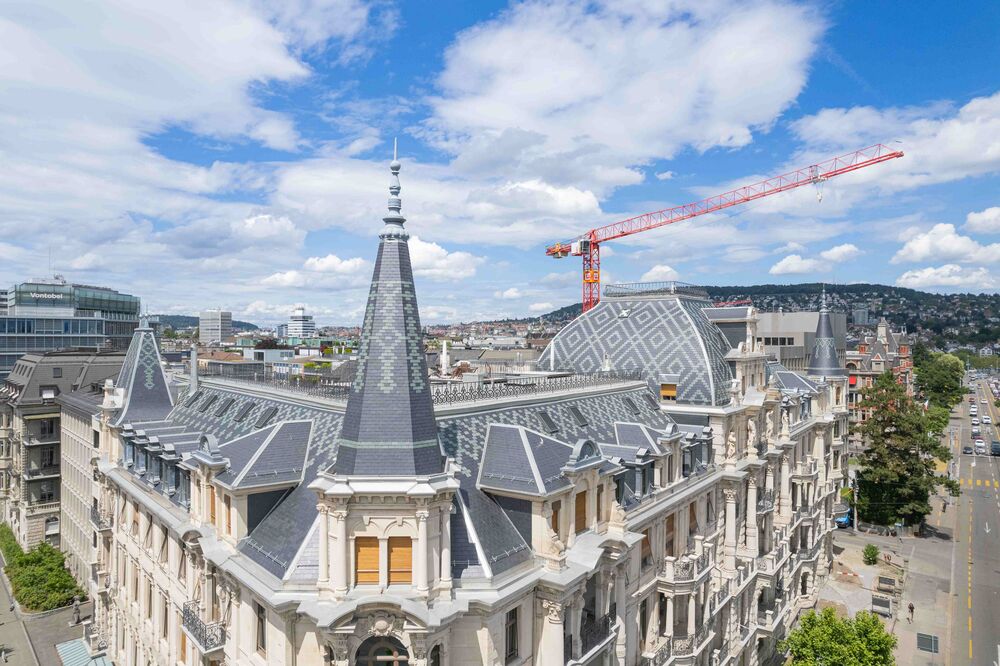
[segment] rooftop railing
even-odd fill
[[[464,384],[437,386],[432,388],[432,399],[435,404],[451,404],[464,402],[488,400],[497,400],[542,394],[572,391],[586,388],[613,385],[628,381],[642,380],[641,372],[633,371],[626,372],[606,372],[591,374],[578,374],[560,377],[523,377],[513,378],[503,382]]]

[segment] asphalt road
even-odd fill
[[[961,454],[961,448],[972,444],[970,418],[968,414],[969,403],[966,399],[960,409],[962,426],[955,443],[957,466],[963,494],[959,499],[952,577],[955,593],[952,599],[952,664],[992,665],[1000,658],[1000,463],[999,457]],[[975,396],[980,418],[989,413],[994,423],[980,426],[989,453],[991,440],[1000,440],[996,423],[1000,418],[1000,414],[993,404],[992,393],[979,382]],[[984,397],[987,405],[980,404]]]

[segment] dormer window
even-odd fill
[[[660,383],[660,401],[675,402],[677,398],[677,385],[674,383]]]

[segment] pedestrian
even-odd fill
[[[913,622],[915,607],[914,605],[911,601],[908,605],[909,617],[909,622]]]

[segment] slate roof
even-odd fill
[[[481,462],[489,436],[510,446],[523,434],[535,452],[541,478],[553,477],[569,457],[573,444],[580,439],[588,439],[598,444],[616,442],[615,422],[639,423],[659,431],[666,431],[675,426],[669,416],[644,398],[649,389],[638,387],[633,389],[577,397],[553,396],[528,405],[505,407],[438,418],[440,438],[446,454],[455,460],[460,488],[457,502],[459,509],[452,517],[453,567],[455,577],[476,575],[482,567],[475,544],[479,543],[492,574],[501,573],[531,558],[529,545],[516,528],[511,518],[495,499],[477,487]],[[486,461],[487,471],[530,479],[523,487],[537,486],[537,480],[523,468],[513,474],[513,465],[496,462],[491,456]],[[539,433],[539,412],[545,412],[558,428],[554,434]],[[580,426],[570,410],[574,406],[585,416],[587,425]],[[493,479],[494,487],[499,489],[503,479]],[[637,416],[627,398],[640,409]],[[559,483],[558,477],[548,483]]]
[[[135,330],[115,387],[124,390],[125,401],[116,418],[116,425],[136,421],[147,421],[161,418],[169,412],[173,406],[173,396],[168,386],[167,378],[162,366],[158,346],[152,329],[144,322]]]
[[[774,376],[779,388],[789,391],[798,391],[808,393],[815,393],[819,390],[817,384],[805,377],[784,367],[780,362],[774,361],[768,361],[766,368],[769,377]]]
[[[822,303],[817,324],[816,334],[807,369],[807,374],[813,377],[834,376],[845,376],[847,373],[838,359],[833,329],[829,311],[826,304],[825,290],[822,299]]]
[[[388,216],[383,219],[386,225],[380,236],[380,243],[361,332],[356,374],[350,388],[334,473],[346,475],[375,475],[404,476],[428,475],[444,471],[444,459],[440,451],[408,245],[408,235],[403,228],[404,219],[400,212],[399,162],[394,160],[389,167],[392,173]]]
[[[652,386],[657,386],[659,374],[677,375],[677,402],[691,404],[724,405],[729,403],[728,387],[733,375],[724,355],[731,347],[720,331],[705,315],[707,300],[690,296],[664,294],[655,296],[609,297],[562,329],[546,348],[538,362],[538,368],[569,370],[581,373],[600,372],[606,357],[612,369],[619,371],[640,371]]]

